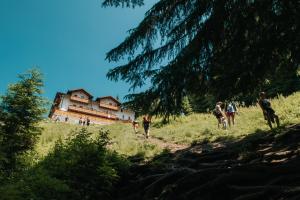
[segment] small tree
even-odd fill
[[[189,100],[188,96],[184,96],[182,101],[182,105],[183,113],[186,115],[188,115],[192,113],[193,111],[192,107]]]
[[[6,94],[1,97],[0,108],[0,156],[2,153],[1,165],[6,171],[10,172],[16,168],[17,162],[17,157],[27,151],[33,149],[34,146],[38,137],[41,133],[41,129],[38,125],[42,118],[45,111],[44,104],[45,106],[45,101],[41,96],[42,92],[41,88],[43,85],[42,75],[38,70],[34,69],[24,74],[18,76],[20,81],[9,86]]]

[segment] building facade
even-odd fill
[[[75,90],[70,90],[66,93],[58,92],[55,97],[54,101],[49,114],[49,118],[56,121],[64,121],[72,123],[79,123],[80,120],[85,121],[89,120],[93,124],[111,124],[118,121],[127,122],[134,120],[135,113],[133,111],[123,108],[121,103],[116,99],[110,96],[106,96],[97,98],[93,101],[93,96],[83,89],[77,89]]]

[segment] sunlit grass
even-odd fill
[[[253,133],[258,130],[267,131],[270,129],[263,117],[260,107],[258,105],[245,108],[239,108],[239,112],[236,116],[236,124],[228,129],[229,130],[218,129],[217,125],[217,121],[214,115],[209,113],[205,114],[195,114],[178,118],[173,120],[168,124],[160,128],[154,127],[159,124],[159,119],[154,120],[152,127],[151,134],[156,137],[164,139],[166,141],[171,141],[177,143],[184,143],[188,144],[194,141],[199,141],[204,140],[213,141],[221,137],[240,138],[249,134]],[[275,110],[280,119],[282,125],[300,123],[300,91],[286,98],[281,96],[271,101],[272,106]]]
[[[237,139],[258,131],[267,131],[270,129],[263,117],[261,109],[257,106],[254,106],[246,108],[239,108],[239,112],[236,116],[236,125],[227,130],[219,129],[217,127],[217,121],[213,114],[193,114],[181,117],[171,120],[169,124],[165,125],[160,124],[161,119],[158,118],[154,119],[150,129],[150,135],[168,142],[183,144],[190,144],[194,142],[209,141],[214,141],[221,138],[224,140],[229,138],[233,139]],[[110,148],[121,154],[129,156],[137,154],[143,155],[146,157],[151,157],[163,150],[154,144],[150,144],[143,136],[142,124],[140,123],[139,134],[135,134],[131,124],[119,123],[112,125],[102,126],[96,125],[88,127],[88,130],[96,135],[102,127],[102,129],[110,130],[110,135],[111,141]],[[57,123],[46,120],[42,125],[44,129],[36,148],[37,152],[42,156],[46,155],[60,137],[63,140],[67,138],[74,130],[82,128],[82,126],[63,123]],[[286,98],[281,96],[271,101],[272,105],[279,117],[282,125],[300,123],[300,91]]]
[[[125,155],[130,156],[138,154],[143,155],[146,157],[151,157],[158,153],[162,151],[162,149],[148,142],[144,138],[141,134],[136,135],[133,131],[133,129],[130,123],[116,123],[118,124],[103,126],[97,125],[85,126],[88,130],[88,131],[93,133],[93,138],[97,135],[101,129],[107,130],[111,133],[109,135],[111,142],[109,147],[119,153]],[[49,120],[45,120],[41,125],[44,129],[39,141],[36,147],[36,150],[40,156],[45,156],[51,149],[54,145],[56,141],[60,139],[64,141],[75,131],[84,127],[82,126],[60,122],[55,123],[55,122]]]

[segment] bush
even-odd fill
[[[61,140],[57,142],[52,152],[33,168],[29,170],[21,176],[16,177],[4,186],[0,187],[0,193],[4,199],[65,199],[71,199],[75,200],[80,199],[110,199],[115,185],[126,172],[129,166],[129,162],[115,153],[107,150],[106,146],[108,142],[107,131],[100,131],[99,135],[96,139],[92,139],[86,129],[82,129],[69,138],[67,143],[63,143]]]

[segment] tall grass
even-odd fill
[[[222,139],[238,139],[255,132],[260,131],[267,131],[270,129],[263,117],[261,109],[257,106],[253,106],[246,108],[239,108],[239,112],[236,116],[236,122],[235,126],[231,127],[227,130],[219,129],[217,127],[217,119],[211,114],[193,114],[181,117],[171,120],[169,124],[161,126],[159,118],[154,119],[150,129],[150,135],[163,140],[167,142],[171,142],[181,144],[190,144],[195,141],[214,141]],[[96,135],[101,128],[109,130],[111,142],[110,147],[111,148],[121,154],[130,155],[141,154],[146,157],[150,157],[162,151],[160,147],[150,143],[142,136],[142,128],[140,123],[140,134],[136,135],[133,130],[131,124],[118,123],[113,125],[101,126],[97,126],[95,125],[88,127],[88,131],[92,132]],[[54,144],[59,138],[64,139],[68,137],[72,132],[74,130],[82,128],[82,126],[63,123],[55,123],[47,120],[42,123],[44,130],[36,149],[38,153],[42,156],[46,155]],[[271,101],[272,106],[278,114],[282,125],[300,123],[300,91],[287,97],[279,96]]]
[[[217,126],[217,120],[213,114],[194,114],[182,117],[172,120],[169,124],[162,127],[158,127],[159,123],[156,119],[152,126],[151,134],[166,141],[171,141],[177,143],[184,143],[188,144],[194,141],[200,141],[204,140],[213,141],[222,138],[228,138],[237,139],[260,130],[261,131],[266,131],[270,129],[265,121],[260,107],[258,105],[245,108],[241,107],[236,117],[236,124],[227,130],[219,129]],[[284,126],[290,124],[300,123],[300,91],[287,97],[279,96],[275,99],[271,100],[271,104],[279,117],[282,125]]]
[[[93,133],[93,137],[97,135],[100,129],[109,130],[110,134],[109,135],[110,141],[109,147],[117,152],[128,156],[132,156],[137,154],[141,155],[145,157],[152,157],[163,150],[157,146],[150,143],[140,134],[136,135],[133,130],[131,123],[116,123],[118,124],[102,126],[98,125],[90,125],[89,127],[85,126],[89,132]],[[56,141],[60,139],[63,140],[67,139],[73,132],[83,128],[83,126],[65,123],[59,122],[55,123],[55,122],[49,120],[45,120],[41,125],[44,129],[44,130],[36,147],[36,151],[38,152],[39,156],[45,156],[50,150],[54,145]]]

